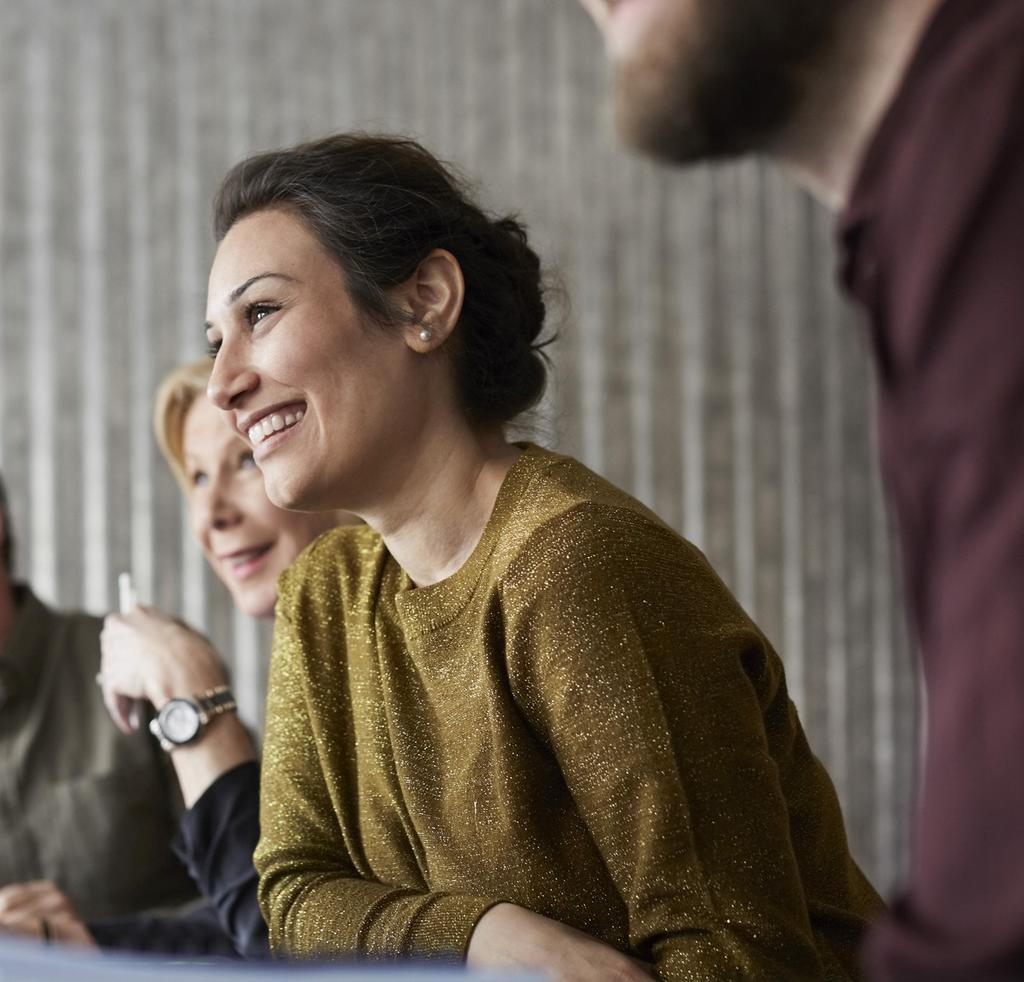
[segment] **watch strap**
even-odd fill
[[[237,704],[232,691],[229,686],[223,685],[209,689],[202,693],[195,695],[193,699],[200,709],[201,715],[205,717],[204,725],[217,715],[237,710]]]

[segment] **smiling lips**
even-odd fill
[[[272,548],[274,543],[270,543],[248,549],[240,550],[220,557],[221,561],[227,565],[232,575],[239,580],[243,580],[254,574],[263,564],[263,560]]]
[[[304,410],[300,408],[292,412],[276,413],[268,414],[249,428],[247,432],[251,444],[255,447],[274,434],[289,428],[301,421],[304,415]]]

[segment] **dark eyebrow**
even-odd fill
[[[234,303],[255,283],[260,280],[267,278],[275,278],[282,279],[289,282],[299,282],[293,277],[285,274],[270,272],[264,272],[251,277],[233,290],[229,297],[229,303]]]
[[[261,280],[268,278],[275,278],[284,280],[288,282],[295,283],[299,282],[296,278],[286,274],[271,272],[264,272],[251,277],[233,290],[229,296],[228,300],[229,304],[234,304],[252,285]],[[208,330],[214,326],[207,320],[204,325],[205,329]]]

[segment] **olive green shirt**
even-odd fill
[[[86,921],[180,903],[195,897],[196,889],[169,848],[181,809],[177,786],[159,748],[147,731],[123,737],[109,718],[94,680],[99,667],[101,620],[79,613],[57,613],[45,607],[26,587],[14,587],[16,615],[8,641],[0,655],[0,886],[35,879],[52,879],[66,892]]]
[[[698,551],[642,506],[573,460],[529,445],[508,473],[481,539],[462,568],[441,583],[417,589],[368,527],[334,530],[313,544],[281,581],[269,697],[257,870],[272,946],[303,954],[330,952],[372,957],[461,957],[479,917],[496,901],[507,900],[580,929],[655,966],[663,979],[843,979],[855,976],[857,941],[881,902],[850,856],[833,784],[808,746],[787,692],[780,660]]]

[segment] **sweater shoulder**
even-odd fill
[[[610,552],[622,558],[641,558],[667,551],[694,561],[704,561],[700,552],[644,505],[575,459],[548,451],[537,451],[532,479],[512,508],[495,551],[494,570],[496,579],[515,580],[524,567],[553,566],[563,569],[577,568],[596,552],[606,555]]]
[[[353,525],[334,528],[322,534],[304,550],[293,564],[279,577],[277,614],[293,621],[307,611],[348,604],[367,591],[369,582],[376,578],[386,557],[386,550],[380,536],[366,525]]]

